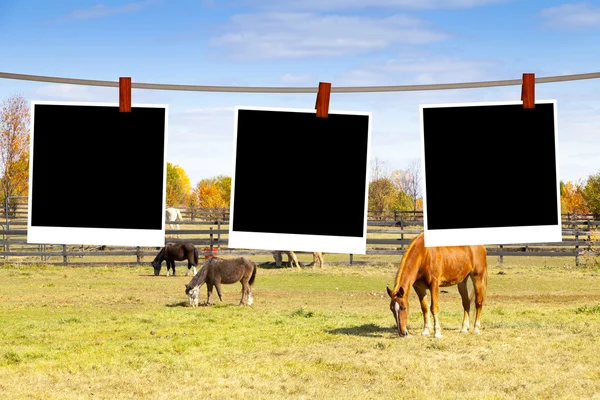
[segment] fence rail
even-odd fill
[[[0,226],[0,245],[3,249],[0,254],[5,263],[14,262],[30,264],[41,263],[64,265],[101,265],[112,264],[117,265],[148,264],[146,257],[154,257],[157,253],[157,248],[149,247],[128,247],[110,246],[110,250],[102,250],[101,246],[28,244],[26,239],[27,229],[21,229],[28,224],[26,220],[13,220],[6,226]],[[580,262],[580,257],[587,252],[595,251],[595,239],[592,235],[591,225],[588,220],[582,229],[571,229],[572,221],[563,221],[563,241],[547,243],[519,243],[494,246],[487,246],[488,256],[498,256],[501,264],[504,256],[532,256],[573,257],[577,266]],[[200,248],[207,257],[216,253],[223,256],[269,254],[269,251],[257,250],[235,249],[228,247],[228,221],[219,221],[208,229],[193,229],[197,225],[209,225],[213,223],[187,220],[178,222],[183,229],[165,229],[165,242],[180,242],[191,243]],[[422,232],[422,221],[413,221],[407,224],[392,220],[368,220],[367,239],[367,255],[401,256],[414,236]],[[115,257],[131,257],[135,260],[125,262],[107,260]],[[99,261],[83,262],[83,257],[106,258],[107,261]],[[356,255],[349,254],[349,264],[359,264],[363,262],[355,260]],[[184,229],[190,225],[192,229]],[[373,237],[385,235],[389,237]],[[368,261],[374,263],[384,261]]]

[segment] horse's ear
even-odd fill
[[[403,297],[405,292],[404,293],[404,289],[401,287],[400,287],[397,294],[397,297]]]
[[[391,290],[390,291],[389,287],[386,286],[387,291],[388,295],[392,298],[394,297]]]

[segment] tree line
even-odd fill
[[[8,196],[28,196],[30,133],[30,103],[24,96],[16,94],[3,100],[0,109],[0,201],[4,202]],[[395,210],[418,211],[423,209],[422,197],[421,166],[419,159],[412,160],[405,170],[392,170],[387,162],[376,157],[371,161],[368,201],[369,210],[387,212]],[[167,162],[166,202],[168,206],[208,208],[230,208],[231,176],[219,175],[201,180],[192,187],[189,176],[181,166]],[[577,181],[560,181],[560,192],[561,212],[574,214],[589,213],[600,215],[600,170],[584,179]]]

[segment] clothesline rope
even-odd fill
[[[342,93],[388,92],[460,89],[522,85],[522,79],[439,84],[391,86],[371,86],[337,87],[332,85],[331,92]],[[145,83],[132,82],[131,87],[135,89],[165,90],[182,91],[215,92],[264,93],[317,93],[318,85],[311,87],[259,87],[225,86],[184,85]],[[20,80],[92,86],[119,87],[118,79],[114,81],[92,80],[20,74],[0,72],[0,78]],[[535,78],[536,84],[600,78],[600,72]]]

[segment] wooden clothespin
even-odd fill
[[[535,74],[531,73],[524,73],[522,81],[522,88],[521,99],[523,103],[523,109],[531,109],[535,108]]]
[[[321,82],[319,84],[317,98],[315,107],[316,111],[316,116],[322,118],[328,118],[329,105],[330,101],[331,83]]]
[[[131,112],[131,77],[119,77],[119,112]]]

